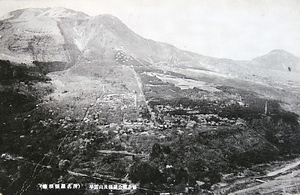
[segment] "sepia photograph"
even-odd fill
[[[265,194],[300,195],[300,0],[63,0],[0,0],[0,195],[129,195],[242,195]]]

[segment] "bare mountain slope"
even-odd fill
[[[112,73],[122,65],[135,67],[142,66],[163,71],[171,71],[198,80],[204,81],[206,85],[222,85],[236,87],[242,89],[246,88],[259,94],[263,97],[274,99],[280,99],[286,108],[294,112],[300,113],[299,103],[298,99],[299,95],[300,82],[299,78],[300,62],[299,58],[287,52],[280,50],[275,50],[263,56],[255,58],[251,61],[236,61],[228,59],[214,58],[181,50],[169,44],[157,42],[141,37],[131,30],[117,18],[106,14],[92,17],[83,13],[63,8],[48,8],[44,9],[24,9],[11,12],[0,21],[0,58],[18,62],[25,62],[29,64],[33,61],[39,66],[49,71],[66,69],[73,65],[70,72],[80,75],[102,75],[105,68],[110,67]],[[120,76],[119,81],[123,81]]]
[[[1,38],[0,47],[2,58],[14,61],[28,62],[36,60],[37,61],[58,61],[69,62],[74,61],[74,53],[66,40],[58,26],[59,21],[63,18],[84,18],[88,17],[87,15],[62,8],[56,8],[52,9],[29,9],[19,10],[9,13],[0,23],[1,29],[0,34]]]
[[[157,68],[170,67],[189,68],[207,70],[228,76],[232,76],[244,79],[260,80],[257,82],[264,82],[264,78],[256,78],[252,75],[257,75],[261,77],[269,77],[276,81],[279,77],[272,78],[274,74],[264,74],[271,71],[288,72],[294,73],[300,70],[299,59],[286,51],[275,50],[266,55],[256,58],[251,61],[241,62],[228,59],[215,58],[204,56],[190,52],[181,50],[169,44],[157,42],[144,38],[138,35],[131,30],[116,17],[109,15],[101,15],[93,17],[87,15],[83,13],[63,8],[48,8],[44,9],[28,9],[18,10],[10,13],[0,21],[0,58],[21,62],[30,62],[34,61],[49,62],[58,61],[67,63],[73,65],[79,62],[100,61],[110,63],[114,63],[116,54],[122,52],[138,61],[142,64],[147,65],[152,64]]]
[[[0,23],[1,33],[0,31],[1,41],[0,50],[3,58],[15,60],[19,57],[19,61],[23,60],[32,61],[34,60],[47,62],[52,61],[74,62],[79,55],[78,51],[82,52],[82,57],[89,59],[111,58],[119,49],[133,56],[150,62],[167,61],[172,63],[179,61],[192,61],[196,55],[189,52],[182,51],[170,45],[163,43],[159,43],[149,40],[143,38],[131,31],[128,27],[115,17],[110,15],[103,15],[91,17],[82,13],[62,8],[47,9],[27,9],[19,10],[9,13]]]
[[[129,66],[135,68],[142,66],[147,67],[151,70],[170,71],[190,77],[195,80],[205,82],[205,85],[224,85],[253,91],[265,97],[282,101],[286,108],[294,112],[300,113],[298,97],[300,84],[299,77],[300,59],[289,53],[281,50],[275,50],[263,56],[255,58],[251,61],[236,61],[228,59],[213,58],[181,50],[169,44],[157,42],[141,37],[131,30],[116,17],[109,15],[89,16],[83,13],[63,8],[46,8],[44,9],[24,9],[11,12],[0,21],[0,58],[18,62],[25,62],[29,64],[35,61],[35,65],[44,68],[48,72],[65,69],[70,67],[73,74],[94,76],[103,74],[103,69],[110,67],[112,73],[121,66]],[[122,76],[118,80],[122,83]]]

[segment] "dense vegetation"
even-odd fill
[[[185,170],[188,175],[190,185],[195,184],[197,180],[205,183],[200,187],[210,189],[212,184],[219,182],[222,178],[221,174],[230,173],[237,173],[247,167],[250,168],[253,164],[264,163],[286,156],[290,157],[299,154],[300,143],[299,139],[300,131],[298,119],[298,115],[282,109],[279,101],[266,99],[260,97],[256,94],[252,92],[224,86],[217,87],[223,91],[211,94],[197,88],[182,90],[169,83],[163,83],[158,78],[142,75],[143,82],[152,84],[151,87],[145,87],[146,95],[149,99],[149,104],[156,114],[157,122],[166,127],[165,131],[169,131],[168,127],[172,127],[170,131],[171,139],[164,140],[159,143],[167,144],[172,150],[171,154],[161,156],[156,160],[152,160],[152,166],[156,167],[160,170],[163,165],[173,165],[173,169],[177,170]],[[174,173],[174,181],[181,181],[182,178]],[[164,90],[168,88],[173,91]],[[261,172],[252,174],[263,174]],[[187,124],[193,124],[191,127]]]
[[[47,62],[33,61],[33,63],[39,70],[41,72],[45,74],[56,71],[66,70],[67,68],[71,67],[72,64],[71,63],[61,62]]]
[[[0,61],[0,127],[1,131],[0,154],[0,191],[6,194],[40,194],[36,187],[40,183],[100,183],[104,182],[108,184],[119,183],[131,183],[140,184],[136,194],[155,194],[162,192],[208,193],[212,186],[222,180],[224,174],[232,173],[236,175],[255,164],[268,162],[287,155],[292,156],[300,153],[300,129],[297,115],[282,109],[278,101],[261,98],[254,93],[227,87],[218,87],[221,91],[212,94],[206,91],[195,88],[183,90],[169,83],[165,83],[155,77],[141,75],[144,84],[152,84],[144,88],[146,98],[156,118],[154,125],[149,122],[150,116],[145,109],[139,112],[141,117],[139,121],[132,119],[131,123],[98,120],[96,115],[90,116],[98,122],[86,121],[77,117],[64,116],[59,107],[52,107],[45,96],[53,92],[50,80],[45,74],[52,70],[41,69],[37,66],[28,66],[24,64],[14,64],[7,61]],[[73,191],[55,191],[55,193],[69,194],[92,194],[98,191],[77,190]],[[105,112],[97,117],[104,118],[113,114],[117,116],[121,113],[111,113]],[[116,153],[102,154],[99,150],[115,151]],[[130,152],[130,156],[124,155],[124,151]],[[263,171],[256,173],[253,169],[253,174],[263,174]],[[53,191],[43,191],[43,193],[53,193]],[[139,127],[133,125],[142,123]]]

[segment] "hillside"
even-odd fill
[[[9,60],[10,58],[15,59],[16,55],[25,60],[49,62],[52,61],[75,62],[74,60],[78,58],[79,53],[83,52],[79,57],[91,59],[95,58],[105,59],[110,58],[119,50],[123,50],[127,53],[136,57],[150,62],[167,61],[191,61],[194,54],[182,51],[170,45],[163,43],[158,43],[143,38],[133,32],[116,17],[109,15],[102,15],[94,17],[62,8],[47,9],[27,9],[14,11],[6,16],[1,22],[1,54]],[[171,59],[175,57],[179,59]]]
[[[293,55],[285,51],[281,50],[274,50],[269,53],[265,55],[258,57],[252,60],[251,63],[262,68],[270,70],[274,70],[294,72],[299,72],[300,70],[300,59]]]
[[[209,57],[182,50],[166,43],[162,43],[143,38],[132,31],[116,17],[109,15],[89,16],[83,13],[63,8],[17,10],[3,17],[0,24],[0,127],[2,134],[0,145],[0,191],[6,194],[31,194],[40,193],[83,194],[108,193],[112,191],[118,194],[156,194],[163,193],[206,194],[251,193],[258,190],[269,193],[271,189],[268,184],[277,183],[281,178],[298,180],[299,176],[287,175],[293,171],[298,174],[297,165],[282,170],[283,165],[289,165],[300,153],[300,139],[299,116],[300,110],[299,83],[299,58],[280,50],[275,50],[270,53],[252,60],[243,62]],[[61,183],[81,185],[81,190],[45,190],[39,184],[58,184],[61,188]],[[134,189],[113,190],[99,189],[99,184],[135,185]],[[299,185],[291,184],[289,189],[283,189],[288,193],[294,192]],[[282,189],[278,187],[272,192],[281,193]],[[263,181],[267,184],[260,186],[257,182]]]

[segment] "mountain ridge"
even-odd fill
[[[10,12],[7,14],[1,17],[0,20],[14,19],[18,19],[23,20],[27,19],[30,17],[43,17],[41,16],[47,17],[60,18],[73,16],[75,15],[83,17],[92,17],[82,12],[76,11],[74,11],[74,10],[61,7],[56,7],[52,8],[48,7],[50,8],[28,8],[20,9]]]
[[[68,29],[57,29],[57,24],[61,28],[65,26],[69,28],[74,26],[79,28],[82,27],[86,32],[77,37],[73,37],[72,43],[79,39],[82,39],[85,34],[97,33],[94,38],[99,39],[99,35],[106,33],[106,37],[100,37],[102,42],[98,43],[100,45],[105,43],[105,41],[110,42],[109,44],[113,44],[114,41],[119,41],[118,46],[122,49],[122,47],[132,47],[129,49],[131,53],[137,52],[139,55],[143,55],[139,58],[148,58],[149,61],[156,61],[157,55],[161,56],[157,58],[167,59],[162,55],[158,54],[157,50],[164,48],[165,51],[169,53],[173,51],[179,53],[177,48],[165,43],[155,43],[157,42],[142,37],[136,34],[117,18],[111,15],[107,14],[100,15],[93,17],[86,15],[83,17],[78,18],[74,17],[74,13],[82,13],[62,8],[54,8],[50,9],[46,8],[42,9],[36,9],[31,8],[27,9],[18,10],[8,13],[9,17],[3,20],[1,25],[3,30],[11,29],[8,33],[2,32],[0,37],[6,42],[6,46],[3,42],[0,46],[2,53],[13,56],[15,52],[25,59],[43,61],[50,61],[50,57],[45,59],[39,56],[22,55],[21,52],[16,52],[19,50],[26,53],[26,46],[31,41],[30,37],[21,38],[30,33],[31,39],[33,34],[40,37],[45,34],[48,38],[52,39],[56,37],[56,45],[61,45],[64,47],[57,48],[61,52],[57,52],[57,56],[61,55],[60,58],[56,58],[52,61],[65,61],[70,62],[70,58],[65,51],[69,49],[65,41],[66,39],[70,39],[70,37],[66,37],[66,34],[62,35],[63,30],[67,31]],[[55,48],[55,45],[47,45],[45,43],[43,48],[47,48],[47,50],[51,50],[50,47]],[[60,15],[66,11],[72,13],[70,18],[64,15]],[[144,52],[138,51],[134,51],[136,46],[137,47],[143,48]],[[11,48],[15,48],[13,52],[7,51]],[[22,42],[15,46],[14,42]],[[136,43],[141,42],[141,47]],[[100,28],[105,25],[106,29]],[[94,44],[90,44],[92,49]],[[112,33],[115,35],[109,37]],[[150,53],[149,55],[145,55],[145,53]],[[11,37],[12,31],[14,36]],[[123,41],[120,43],[120,38]],[[16,41],[11,39],[18,39]],[[40,48],[36,50],[43,50]],[[95,32],[96,29],[99,32]]]
[[[78,51],[73,54],[75,50],[82,50],[87,46],[87,50],[95,49],[96,50],[102,50],[112,46],[117,50],[126,50],[123,52],[128,52],[135,57],[145,60],[151,63],[163,62],[172,63],[190,62],[191,66],[197,66],[201,67],[201,63],[209,61],[227,61],[232,59],[220,58],[215,58],[179,49],[172,45],[166,43],[153,41],[153,40],[144,38],[134,32],[118,18],[109,14],[103,14],[96,16],[90,16],[82,12],[79,12],[69,9],[59,7],[57,8],[32,8],[22,9],[10,12],[2,21],[1,29],[9,28],[10,25],[17,26],[10,31],[9,35],[14,34],[18,37],[26,36],[27,30],[37,36],[48,35],[51,40],[55,35],[56,45],[61,45],[62,47],[57,48],[56,56],[61,56],[56,58],[54,54],[47,58],[39,56],[22,55],[23,58],[31,61],[35,60],[42,61],[51,61],[51,57],[56,61],[74,62],[77,58]],[[14,46],[13,42],[10,37],[6,45],[0,45],[0,50],[2,54],[14,56],[14,52],[4,51],[5,47]],[[95,46],[95,43],[87,43],[88,39],[94,38],[86,35],[94,33],[95,39],[101,39],[98,44],[106,47],[102,48]],[[24,41],[20,37],[22,44],[18,44],[21,50],[26,52],[26,44],[29,45],[30,39],[28,36]],[[44,48],[49,51],[56,46],[44,44]],[[75,35],[70,29],[77,31],[81,30],[80,34]],[[2,32],[1,37],[5,41],[6,34]],[[256,57],[251,61],[257,63]],[[70,47],[76,46],[70,52]],[[63,31],[69,32],[63,35]],[[73,37],[67,35],[73,33]],[[24,32],[18,33],[19,29]],[[34,22],[29,22],[30,18]],[[88,53],[86,57],[91,57]],[[58,30],[56,26],[60,26]],[[102,32],[103,36],[99,36]],[[280,50],[273,50],[273,52]],[[238,62],[233,60],[234,63]],[[24,47],[21,46],[23,43]]]
[[[282,50],[274,50],[262,56],[257,57],[250,61],[236,61],[231,59],[210,57],[192,52],[179,49],[174,46],[167,43],[159,42],[144,38],[133,31],[117,17],[108,14],[104,14],[96,16],[89,16],[86,14],[63,8],[48,8],[38,9],[32,8],[12,11],[17,16],[0,21],[0,35],[1,39],[0,46],[0,59],[9,60],[22,63],[32,64],[33,61],[51,63],[59,62],[59,67],[63,64],[66,69],[75,65],[80,65],[84,69],[85,64],[95,64],[92,66],[106,65],[138,65],[147,66],[158,69],[179,71],[180,74],[187,74],[187,70],[199,71],[207,76],[213,74],[226,78],[246,80],[257,84],[278,87],[276,82],[281,80],[284,88],[291,81],[298,83],[297,74],[300,70],[300,59],[293,55]],[[116,55],[121,52],[133,61],[128,62],[116,59]],[[21,17],[22,14],[29,17],[15,20],[14,17]],[[190,76],[196,76],[191,71]],[[52,70],[56,68],[46,68]]]

